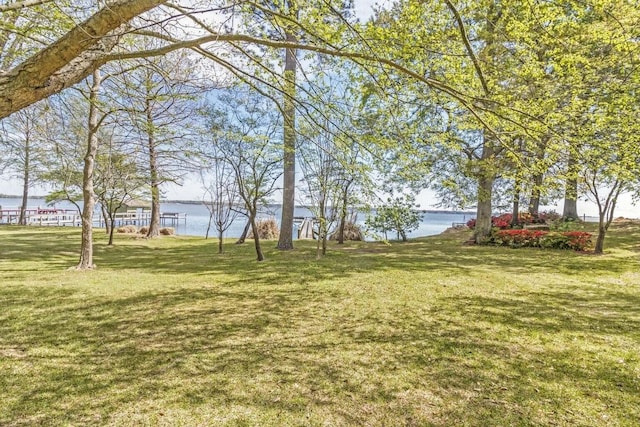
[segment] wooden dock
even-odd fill
[[[168,224],[172,226],[176,226],[183,221],[186,226],[187,217],[187,213],[169,212],[165,212],[160,214],[160,221],[163,226]]]
[[[318,233],[315,228],[318,223],[317,218],[299,217],[294,217],[294,223],[297,227],[297,239],[315,239]]]
[[[69,210],[53,208],[38,208],[34,209],[25,209],[25,215],[26,223],[30,225],[81,225],[81,219],[77,210]],[[7,224],[18,224],[20,216],[20,208],[13,208],[11,209],[0,209],[0,223]]]
[[[77,210],[70,210],[51,208],[42,209],[38,208],[36,209],[28,209],[25,211],[26,225],[47,226],[82,226],[82,219]],[[120,212],[115,214],[115,227],[127,225],[143,226],[149,224],[151,220],[151,213],[147,211],[140,212],[136,211],[130,211],[126,212]],[[186,213],[170,212],[160,214],[160,222],[163,226],[167,225],[176,226],[182,223],[186,224],[187,218]],[[0,209],[0,224],[18,224],[20,215],[20,209]],[[94,215],[94,226],[101,227],[105,227],[105,222],[103,216],[96,211]]]
[[[145,226],[151,222],[151,212],[146,211],[142,212],[132,211],[127,212],[120,212],[115,214],[115,226],[118,227],[126,225]],[[182,221],[186,225],[187,217],[187,213],[168,212],[166,213],[160,213],[160,224],[164,226],[168,225],[175,226],[179,225]],[[97,220],[99,226],[104,228],[104,220],[101,215]]]

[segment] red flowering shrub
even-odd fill
[[[531,224],[544,224],[556,220],[561,216],[553,211],[548,212],[543,212],[539,214],[533,215],[527,212],[520,212],[518,215],[518,224],[522,225]],[[511,227],[513,216],[511,213],[504,213],[497,216],[492,216],[491,220],[492,222],[492,227],[502,229],[507,229]],[[466,224],[470,229],[474,229],[476,225],[476,218],[469,220]]]
[[[572,249],[575,251],[585,251],[591,247],[591,234],[583,231],[567,231],[563,233],[549,233],[543,243],[543,247],[547,248],[562,249]]]
[[[589,232],[573,231],[561,233],[568,239],[567,243],[570,249],[578,251],[584,251],[592,245],[592,236]]]
[[[511,228],[511,222],[513,217],[512,214],[505,213],[500,215],[496,217],[496,216],[492,217],[492,226],[501,229]]]
[[[515,247],[541,247],[541,240],[547,233],[544,231],[524,229],[511,229],[509,230],[500,230],[495,233],[494,240],[497,244]]]
[[[510,228],[511,224],[512,215],[507,213],[508,214],[502,214],[498,216],[493,216],[491,219],[492,223],[492,227],[503,229]],[[474,229],[476,225],[476,219],[474,218],[470,220],[465,224],[471,229]]]

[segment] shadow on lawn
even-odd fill
[[[0,317],[1,343],[10,344],[20,357],[0,359],[14,374],[0,379],[5,409],[0,416],[1,425],[99,424],[113,422],[113,414],[120,414],[122,424],[136,425],[135,416],[160,416],[169,408],[186,407],[192,412],[239,405],[257,413],[277,412],[302,424],[309,413],[323,413],[337,424],[358,425],[456,425],[479,419],[483,425],[580,424],[581,402],[566,401],[557,390],[566,387],[598,404],[622,405],[629,417],[637,416],[640,392],[632,364],[609,363],[607,337],[638,342],[640,298],[609,290],[591,290],[589,294],[569,290],[503,297],[472,296],[446,299],[429,309],[388,307],[364,308],[343,299],[343,294],[323,288],[233,286],[145,293],[129,297],[80,299],[66,288],[27,290],[14,287],[0,289],[1,306],[8,308]],[[519,341],[531,335],[553,342],[565,333],[577,337],[576,347],[601,339],[600,354],[574,348]]]
[[[300,242],[294,254],[274,250],[275,242],[264,242],[268,262],[256,263],[251,245],[227,245],[228,254],[215,255],[215,241],[170,239],[153,241],[127,239],[108,249],[101,241],[96,246],[96,261],[100,269],[223,277],[224,286],[205,285],[189,289],[141,291],[133,296],[81,296],[78,290],[61,287],[0,287],[0,397],[0,425],[99,424],[113,422],[113,414],[120,414],[124,425],[145,424],[125,417],[157,415],[168,408],[185,407],[194,412],[240,405],[261,414],[275,411],[303,425],[306,413],[323,413],[329,423],[355,425],[457,425],[480,419],[484,425],[586,424],[595,406],[622,407],[629,419],[616,419],[621,425],[638,415],[640,392],[633,363],[622,364],[613,359],[623,357],[610,351],[610,339],[633,343],[630,352],[639,350],[640,298],[634,293],[592,286],[559,289],[547,283],[543,291],[497,297],[489,293],[441,298],[433,307],[388,305],[372,306],[373,300],[347,300],[337,286],[298,286],[374,270],[411,271],[435,270],[444,274],[468,275],[480,266],[517,274],[556,271],[563,274],[637,272],[637,260],[612,260],[566,252],[464,246],[435,239],[422,239],[390,248],[381,244],[352,243],[342,248],[332,246],[326,259],[316,261],[313,242]],[[1,235],[2,274],[32,264],[53,271],[74,265],[79,244],[78,231],[20,230]],[[584,400],[573,403],[557,389],[573,391]],[[593,405],[582,408],[585,399]]]
[[[527,274],[538,271],[548,271],[551,265],[559,273],[570,274],[588,271],[595,273],[620,273],[638,270],[638,260],[617,259],[614,264],[606,257],[598,257],[566,251],[533,249],[512,249],[500,247],[463,246],[460,239],[423,238],[406,243],[394,243],[391,247],[380,243],[351,242],[343,246],[331,242],[327,257],[316,260],[315,241],[297,241],[295,253],[276,251],[274,241],[262,241],[267,261],[262,263],[256,263],[252,242],[243,245],[225,244],[225,254],[217,254],[216,239],[188,239],[165,238],[150,240],[119,235],[114,246],[108,248],[101,231],[96,231],[97,241],[94,246],[94,259],[99,269],[136,270],[157,273],[177,273],[202,274],[219,273],[242,274],[245,280],[257,283],[272,283],[274,279],[298,281],[303,274],[309,280],[339,277],[365,271],[396,269],[407,271],[436,270],[466,275],[480,266],[499,269],[508,273]],[[0,260],[26,262],[32,261],[53,269],[73,267],[77,262],[79,250],[79,231],[75,229],[52,231],[48,229],[24,229],[16,228],[16,232],[3,235],[0,244]],[[632,245],[631,241],[623,240],[615,243]],[[12,266],[3,266],[4,271],[11,270]]]

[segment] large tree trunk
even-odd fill
[[[491,140],[492,136],[487,136],[485,132],[482,154],[478,164],[479,169],[477,177],[478,181],[477,198],[477,206],[476,225],[474,231],[473,239],[475,243],[480,244],[484,243],[491,235],[492,229],[492,192],[496,174],[492,163],[495,161],[495,157],[496,151]]]
[[[166,2],[165,0],[121,0],[114,1],[72,29],[62,37],[8,72],[0,76],[0,119],[73,85],[88,76],[99,62],[102,56],[114,47],[118,39],[117,34],[126,31],[122,25],[140,14]]]
[[[101,76],[99,70],[93,71],[93,80],[90,93],[89,100],[88,141],[86,154],[84,159],[83,180],[83,196],[82,227],[81,248],[80,259],[77,269],[83,270],[95,268],[93,261],[93,241],[92,237],[93,213],[95,205],[93,182],[95,159],[98,147],[98,117],[97,100],[101,82]]]
[[[539,212],[541,192],[541,187],[543,180],[543,174],[536,174],[533,178],[533,186],[528,209],[529,213],[534,216],[538,216]]]
[[[289,250],[293,249],[293,225],[295,205],[295,167],[296,145],[295,123],[296,115],[294,100],[296,93],[296,49],[286,49],[285,60],[284,82],[285,86],[283,105],[284,127],[284,147],[283,196],[279,239],[277,248],[281,250]],[[295,42],[296,40],[293,35],[287,32],[286,37],[287,41]]]
[[[160,193],[159,186],[158,182],[152,179],[151,192],[152,197],[151,206],[151,217],[147,237],[150,238],[156,237],[160,235]]]
[[[25,153],[23,176],[23,190],[21,207],[20,208],[19,225],[26,225],[26,211],[28,200],[30,180],[30,140],[29,129],[27,129],[27,135],[25,139],[25,148],[24,155]]]
[[[159,236],[160,222],[160,198],[158,162],[158,154],[157,154],[153,119],[149,97],[147,97],[146,104],[146,113],[148,140],[149,166],[150,174],[151,198],[151,217],[148,231],[146,237],[151,238]]]
[[[511,227],[516,227],[520,224],[519,217],[519,209],[520,209],[519,205],[521,193],[521,183],[520,178],[516,178],[514,185],[514,191],[512,205],[512,214]]]
[[[569,157],[568,166],[568,176],[565,185],[565,193],[563,211],[563,219],[578,219],[577,205],[578,183],[575,177],[576,175],[577,162],[574,155],[571,153]]]
[[[533,176],[533,183],[531,196],[529,204],[529,213],[534,216],[539,216],[539,211],[542,192],[542,186],[544,179],[544,172],[536,172]],[[544,161],[547,144],[550,138],[549,136],[545,136],[538,142],[535,156],[537,163],[535,167],[539,169],[539,165]]]
[[[474,231],[474,241],[477,243],[482,243],[491,235],[492,227],[492,193],[494,178],[490,176],[485,176],[478,179],[477,211],[476,216],[476,223]]]
[[[577,183],[574,179],[573,183],[567,182],[567,187],[565,190],[565,194],[563,210],[563,219],[578,219],[577,204],[577,196],[572,195],[578,192],[573,193],[569,188],[570,185],[575,185],[573,188],[577,190]]]

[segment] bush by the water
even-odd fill
[[[415,196],[411,194],[407,194],[393,198],[388,198],[385,205],[378,207],[375,211],[375,215],[368,217],[365,222],[367,228],[381,233],[386,241],[388,232],[395,232],[397,239],[402,239],[402,241],[407,241],[407,234],[419,227],[422,214],[414,209],[420,206],[415,203]]]
[[[160,228],[159,233],[162,235],[167,235],[167,236],[176,234],[174,228],[170,227],[162,227],[164,228]]]
[[[126,225],[119,227],[115,230],[119,233],[137,233],[138,231],[137,227],[133,225]]]
[[[361,241],[365,239],[362,232],[360,226],[352,222],[346,222],[344,230],[344,240],[357,241]],[[332,234],[330,235],[329,240],[338,240],[339,234],[339,230],[337,230]]]
[[[277,239],[279,236],[279,228],[277,222],[275,218],[268,218],[264,219],[261,219],[257,221],[258,238],[262,239]],[[250,230],[248,236],[249,239],[253,238],[253,232],[254,231]]]

